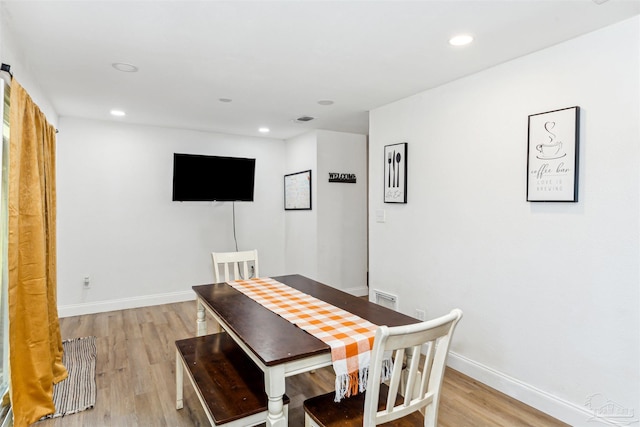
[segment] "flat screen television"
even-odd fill
[[[254,193],[255,159],[174,153],[173,182],[173,201],[254,201]]]

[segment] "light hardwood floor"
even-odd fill
[[[196,302],[185,302],[150,307],[63,318],[60,322],[63,339],[91,336],[97,336],[97,361],[96,368],[97,398],[95,408],[76,414],[37,423],[37,427],[136,426],[152,427],[161,426],[208,426],[208,421],[190,384],[185,378],[185,397],[183,410],[175,410],[175,340],[195,336]],[[447,369],[440,408],[439,423],[440,427],[521,426],[567,426],[542,413],[481,384],[458,372]],[[317,370],[315,374],[303,374],[287,379],[287,394],[291,397],[289,426],[303,426],[302,402],[308,397],[330,391],[333,386],[334,376],[331,367]]]

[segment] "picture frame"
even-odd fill
[[[408,142],[393,144],[384,146],[384,203],[407,203],[407,170]]]
[[[528,118],[527,196],[526,200],[530,202],[578,202],[579,136],[580,107],[575,106],[527,116]]]
[[[312,170],[306,170],[304,171],[288,174],[284,176],[284,210],[312,210]]]

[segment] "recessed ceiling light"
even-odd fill
[[[317,103],[321,105],[326,106],[334,104],[334,101],[330,100],[319,100]]]
[[[266,127],[261,127],[258,129],[260,133],[269,133],[270,131],[270,129]]]
[[[473,36],[466,34],[463,34],[452,37],[449,41],[449,43],[454,46],[461,46],[466,45],[470,43],[474,40]]]
[[[125,63],[112,63],[112,67],[119,71],[126,72],[136,72],[138,71],[138,67],[134,65]]]
[[[120,110],[115,110],[115,109],[110,111],[110,114],[117,117],[122,117],[126,115],[126,113],[124,111]]]
[[[219,102],[225,103],[229,103],[232,102],[232,99],[228,98],[218,98]]]

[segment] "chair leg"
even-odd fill
[[[436,427],[437,408],[435,408],[433,403],[424,408],[425,412],[423,413],[425,421],[424,424],[425,427]]]
[[[176,371],[175,369],[176,377],[176,409],[178,410],[183,408],[183,381],[184,375],[182,363],[180,354],[176,349]]]

